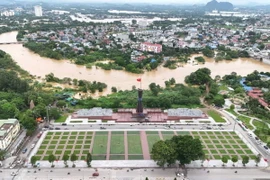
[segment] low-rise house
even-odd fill
[[[16,119],[8,119],[6,120],[0,120],[0,150],[4,150],[10,145],[12,141],[18,134],[20,130],[20,125],[18,120]]]

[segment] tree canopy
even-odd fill
[[[170,165],[177,161],[182,165],[189,164],[191,161],[200,159],[204,154],[202,145],[200,140],[198,139],[193,139],[193,137],[189,135],[184,135],[186,136],[176,136],[172,137],[172,139],[164,141],[159,141],[154,144],[151,153],[153,157],[153,158],[157,163],[159,166]]]

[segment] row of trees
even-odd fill
[[[242,162],[243,166],[246,166],[247,163],[248,165],[249,161],[249,156],[243,156],[242,158]],[[228,156],[222,156],[222,157],[221,161],[223,162],[223,166],[224,166],[228,163],[229,159]],[[256,166],[258,166],[258,164],[261,160],[261,155],[257,155],[254,160],[255,160]],[[235,163],[238,162],[239,158],[238,160],[238,156],[233,156],[231,160],[233,162],[233,166],[235,166]]]
[[[64,154],[62,159],[64,162],[65,167],[68,167],[68,163],[67,163],[69,159],[73,164],[72,167],[76,167],[75,162],[77,159],[78,161],[78,156],[74,153],[69,156],[68,154]],[[52,154],[51,153],[48,157],[48,161],[51,163],[51,167],[54,167],[54,162],[58,160],[56,156]],[[86,162],[88,167],[91,167],[92,156],[91,153],[87,153],[86,158],[85,156],[85,160]],[[36,156],[32,156],[30,161],[31,161],[32,166],[35,167],[36,167],[37,158]]]
[[[171,85],[163,88],[156,84],[152,82],[149,86],[149,90],[144,90],[143,103],[144,107],[153,108],[158,108],[167,109],[175,106],[196,107],[200,106],[200,102],[199,98],[201,94],[200,90],[197,88],[185,86],[183,84],[174,84],[175,78],[174,80],[173,78],[166,83]],[[89,108],[96,107],[110,108],[114,109],[121,108],[132,108],[136,107],[137,101],[137,95],[136,86],[130,91],[119,91],[116,93],[109,95],[105,97],[100,97],[99,99],[95,99],[89,98],[84,100],[80,100],[79,103],[80,106]],[[118,90],[114,87],[113,90],[115,92]]]

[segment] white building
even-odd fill
[[[0,120],[0,150],[3,150],[7,148],[15,137],[16,137],[20,130],[20,125],[18,120],[16,119],[9,119],[7,120]]]
[[[42,7],[40,6],[34,6],[35,16],[40,16],[38,17],[42,16]]]
[[[15,14],[14,10],[8,10],[10,11],[5,11],[1,12],[1,16],[14,16]]]

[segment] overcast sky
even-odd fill
[[[74,1],[87,2],[98,2],[117,3],[137,3],[135,2],[142,3],[150,3],[157,4],[155,3],[162,4],[168,4],[172,3],[183,4],[205,4],[211,0],[64,0],[69,2],[71,1],[76,2]],[[218,0],[218,2],[230,2],[236,5],[243,4],[270,4],[270,0]]]

